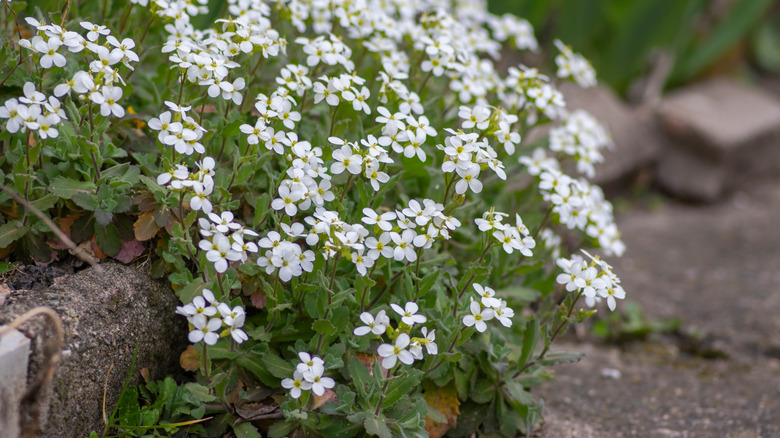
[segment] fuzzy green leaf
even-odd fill
[[[90,181],[81,181],[61,176],[58,176],[54,178],[49,186],[49,191],[61,198],[70,199],[75,195],[80,193],[89,196],[95,195],[97,189],[96,185]]]

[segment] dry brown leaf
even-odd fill
[[[266,302],[266,295],[263,291],[258,289],[257,291],[250,295],[250,299],[253,306],[257,307],[259,309],[265,308]]]
[[[156,235],[160,228],[155,221],[153,211],[147,211],[140,216],[138,220],[134,224],[134,232],[135,236],[138,241],[144,241],[152,239]]]
[[[91,239],[87,242],[89,243],[87,251],[90,255],[92,255],[98,259],[102,260],[109,256],[102,251],[97,243],[96,239],[96,235],[93,235]]]
[[[452,382],[444,387],[439,387],[432,385],[426,389],[424,396],[429,407],[433,408],[448,418],[446,423],[440,423],[434,422],[431,418],[426,416],[425,421],[425,429],[431,438],[441,438],[449,430],[457,426],[457,420],[459,413],[459,407],[460,403],[455,385]]]
[[[180,355],[180,365],[184,370],[189,371],[197,371],[200,366],[200,355],[199,351],[195,349],[192,345],[189,345],[184,352]]]
[[[330,389],[326,389],[324,395],[320,396],[313,394],[314,399],[313,402],[312,409],[315,410],[321,407],[326,403],[330,401],[338,402],[337,397],[335,392]]]

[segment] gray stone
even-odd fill
[[[657,176],[660,184],[674,194],[703,201],[714,201],[742,179],[777,174],[780,169],[780,101],[760,91],[723,79],[717,79],[687,87],[664,98],[657,110],[658,118],[668,137],[668,149],[662,154]],[[689,182],[699,186],[690,188],[685,186]]]
[[[662,147],[664,139],[658,132],[652,113],[642,108],[635,108],[628,105],[609,88],[599,85],[595,87],[584,89],[574,84],[566,82],[559,87],[565,97],[568,110],[582,109],[588,111],[610,130],[614,143],[614,148],[604,152],[604,162],[596,166],[596,175],[593,181],[601,185],[612,183],[655,161]]]
[[[685,88],[666,97],[658,107],[658,115],[671,136],[683,142],[688,146],[716,158],[726,157],[734,152],[750,146],[780,132],[780,102],[757,89],[753,89],[727,79],[715,79]]]
[[[702,156],[683,148],[670,148],[665,151],[664,156],[659,162],[656,169],[656,176],[659,183],[664,189],[681,198],[697,201],[713,202],[720,198],[721,194],[725,191],[728,180],[728,171],[726,166],[721,163]]]
[[[178,368],[178,359],[186,341],[186,321],[174,314],[178,300],[168,284],[150,278],[148,265],[138,264],[130,266],[113,263],[102,263],[102,273],[90,268],[65,278],[43,290],[13,291],[0,309],[0,324],[8,323],[15,317],[30,309],[41,305],[51,307],[62,318],[65,334],[63,357],[45,396],[47,402],[43,404],[41,418],[29,418],[29,428],[41,427],[40,437],[77,437],[88,436],[92,430],[103,433],[103,389],[106,384],[106,410],[109,415],[119,397],[125,379],[130,375],[131,364],[137,345],[137,357],[131,382],[139,383],[141,369],[147,369],[149,378],[158,379]],[[32,341],[33,350],[28,371],[28,383],[38,372],[42,362],[42,347],[50,334],[43,322],[36,318],[20,328]]]
[[[555,416],[544,414],[549,423],[566,420],[571,424],[587,424],[598,438],[674,436],[675,431],[689,438],[729,437],[780,437],[780,357],[776,333],[780,332],[780,271],[780,235],[777,231],[777,219],[780,215],[780,181],[759,182],[716,205],[690,205],[668,202],[649,211],[643,206],[635,206],[616,217],[628,250],[622,258],[607,258],[626,291],[626,299],[639,303],[642,317],[653,324],[670,319],[680,319],[680,331],[671,335],[655,332],[645,341],[637,340],[613,345],[584,334],[581,343],[555,344],[552,348],[585,352],[582,362],[552,368],[558,381],[545,383],[534,395],[543,397]],[[621,370],[621,380],[603,379],[600,371],[607,367]],[[602,303],[597,314],[606,319],[614,317]],[[573,435],[553,432],[540,435],[551,438]],[[625,308],[626,301],[618,301],[618,309]]]
[[[23,396],[27,376],[28,358],[30,347],[30,340],[17,330],[13,330],[0,336],[0,431],[3,431],[3,436],[9,438],[16,438],[20,435],[19,420],[19,412],[18,407]]]

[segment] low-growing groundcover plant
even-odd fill
[[[555,77],[520,64],[503,72],[497,65],[504,47],[535,51],[538,45],[528,22],[510,15],[493,16],[480,0],[230,0],[225,3],[177,0],[135,0],[128,2],[60,2],[57,13],[22,17],[23,3],[2,0],[7,39],[4,44],[1,179],[25,204],[4,195],[0,247],[20,258],[47,262],[68,248],[32,210],[54,219],[70,239],[96,258],[114,257],[126,263],[147,253],[154,275],[167,275],[182,303],[173,317],[187,318],[191,346],[180,357],[183,368],[197,372],[197,381],[179,386],[169,379],[125,392],[106,429],[118,435],[170,434],[180,430],[216,437],[231,428],[237,436],[443,436],[532,434],[543,406],[530,389],[551,377],[550,366],[580,359],[579,353],[555,350],[552,345],[572,323],[584,321],[599,304],[613,310],[625,293],[608,263],[579,248],[597,248],[608,257],[624,251],[609,203],[598,186],[588,183],[611,140],[603,127],[585,111],[569,111],[555,82],[569,79],[585,87],[595,85],[595,73],[586,60],[559,41]],[[550,127],[547,136],[529,134],[545,124]]]

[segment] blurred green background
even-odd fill
[[[512,13],[527,19],[534,25],[537,36],[544,46],[549,47],[552,40],[558,38],[591,60],[601,80],[625,95],[631,84],[647,73],[652,63],[653,55],[661,50],[671,55],[673,65],[665,87],[674,87],[702,77],[718,74],[751,76],[780,73],[780,1],[776,0],[488,0],[491,11],[495,13]]]

